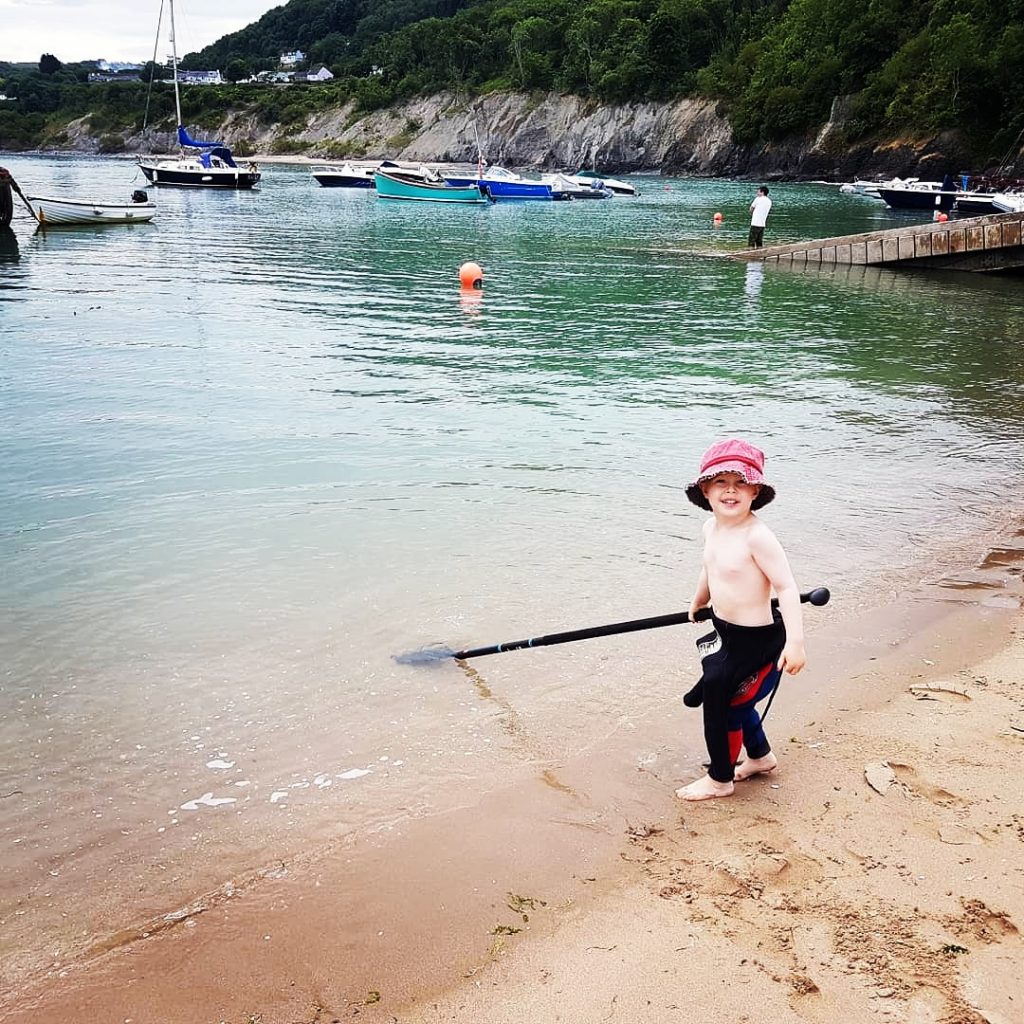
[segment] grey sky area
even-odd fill
[[[162,0],[0,0],[0,60],[19,62],[37,61],[42,53],[51,53],[63,62],[97,59],[140,62],[153,58]],[[268,10],[282,5],[269,0],[175,0],[178,56],[201,49],[225,35],[238,30],[257,20]],[[156,58],[162,60],[171,52],[166,0]]]

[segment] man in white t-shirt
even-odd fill
[[[765,227],[768,215],[772,206],[772,200],[768,197],[769,191],[768,186],[762,186],[757,189],[757,194],[750,206],[752,217],[748,240],[748,248],[762,247]]]

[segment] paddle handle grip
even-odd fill
[[[566,643],[604,636],[656,628],[710,619],[712,613],[710,608],[701,608],[692,621],[688,612],[679,612],[557,633],[455,652],[452,657],[461,660],[523,649]],[[816,588],[800,595],[801,602],[820,606],[826,604],[831,596],[827,588]],[[772,599],[772,608],[778,607],[778,599]]]

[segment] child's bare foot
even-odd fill
[[[773,771],[777,766],[777,760],[774,753],[770,752],[763,757],[754,759],[748,758],[735,769],[734,776],[736,780],[743,780],[758,774],[763,774]]]
[[[710,799],[727,797],[732,795],[734,791],[733,782],[721,783],[706,775],[701,778],[677,790],[675,795],[681,799],[689,801],[700,801]]]

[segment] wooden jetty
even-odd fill
[[[978,217],[912,225],[854,235],[740,251],[731,255],[742,260],[796,265],[801,263],[883,266],[895,269],[918,269],[992,272],[1024,269],[1024,213],[1002,213]]]

